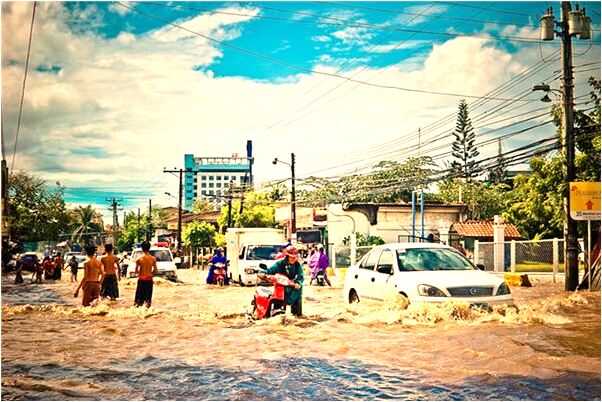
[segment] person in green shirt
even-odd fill
[[[263,272],[258,273],[258,277],[264,279],[266,275],[273,275],[279,273],[285,275],[296,284],[293,286],[287,286],[285,290],[285,300],[287,305],[291,306],[291,313],[296,316],[302,316],[302,290],[304,278],[303,275],[303,270],[299,260],[298,250],[293,246],[289,246],[284,250],[285,258],[279,260]]]

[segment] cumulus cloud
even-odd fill
[[[182,167],[185,152],[201,156],[221,156],[237,152],[244,155],[246,139],[254,140],[254,174],[258,181],[288,177],[286,166],[270,164],[275,156],[286,160],[293,151],[297,156],[297,174],[301,177],[313,172],[332,174],[350,169],[347,153],[380,155],[384,158],[404,158],[416,152],[417,139],[410,134],[417,129],[455,112],[460,97],[441,96],[364,86],[339,78],[307,73],[294,75],[276,82],[265,82],[239,77],[215,77],[210,66],[223,57],[220,45],[170,26],[139,35],[123,32],[111,40],[89,33],[73,32],[67,23],[75,16],[60,3],[39,3],[40,11],[34,31],[31,65],[61,66],[58,74],[31,70],[28,79],[15,167],[67,184],[93,186],[112,182],[145,184],[160,195],[177,187],[171,176],[162,173],[163,167]],[[483,95],[536,62],[540,54],[529,47],[512,54],[485,38],[456,38],[433,46],[424,54],[393,68],[368,68],[360,73],[361,67],[338,74],[385,85],[461,94]],[[2,3],[2,95],[5,144],[13,145],[31,11],[31,3]],[[195,31],[208,32],[223,41],[244,34],[244,23],[253,17],[212,14],[183,19],[179,23]],[[361,29],[337,30],[336,40],[366,46],[371,33]],[[317,60],[315,70],[337,73],[337,57],[332,53]],[[394,153],[370,151],[386,141],[398,141],[407,151]],[[589,53],[599,60],[599,46]],[[245,9],[243,14],[257,15],[255,9]],[[547,74],[559,67],[555,64],[541,74]],[[453,122],[440,130],[453,129]],[[411,61],[412,69],[402,68]],[[498,152],[495,143],[490,152]],[[337,169],[322,171],[334,165]]]

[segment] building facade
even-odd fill
[[[252,186],[253,182],[252,167],[253,163],[252,148],[252,143],[249,139],[246,146],[247,153],[246,157],[239,157],[236,153],[229,157],[196,157],[192,154],[185,154],[184,159],[185,172],[184,181],[184,208],[192,211],[192,206],[195,200],[199,198],[204,198],[210,201],[223,202],[231,187]]]

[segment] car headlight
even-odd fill
[[[504,281],[498,288],[496,295],[506,295],[511,293],[509,288],[507,284]]]
[[[423,296],[438,297],[447,297],[445,293],[438,288],[433,286],[422,284],[418,286],[418,291],[419,295]]]

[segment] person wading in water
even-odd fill
[[[102,263],[105,275],[101,285],[100,296],[103,297],[107,297],[112,300],[116,300],[119,296],[118,282],[121,278],[118,268],[120,259],[113,254],[113,244],[105,244],[105,250],[107,254],[100,258],[100,262]]]
[[[144,254],[136,260],[136,264],[135,271],[138,276],[137,286],[135,296],[134,306],[138,307],[145,304],[148,309],[152,304],[153,283],[153,277],[158,271],[156,260],[149,252],[150,248],[150,243],[146,241],[142,243],[141,247]]]
[[[100,282],[104,274],[103,268],[101,263],[95,256],[95,247],[93,246],[86,247],[86,252],[88,259],[84,264],[84,276],[75,292],[74,297],[78,297],[79,290],[83,288],[82,306],[90,306],[92,301],[99,298],[100,292]]]

